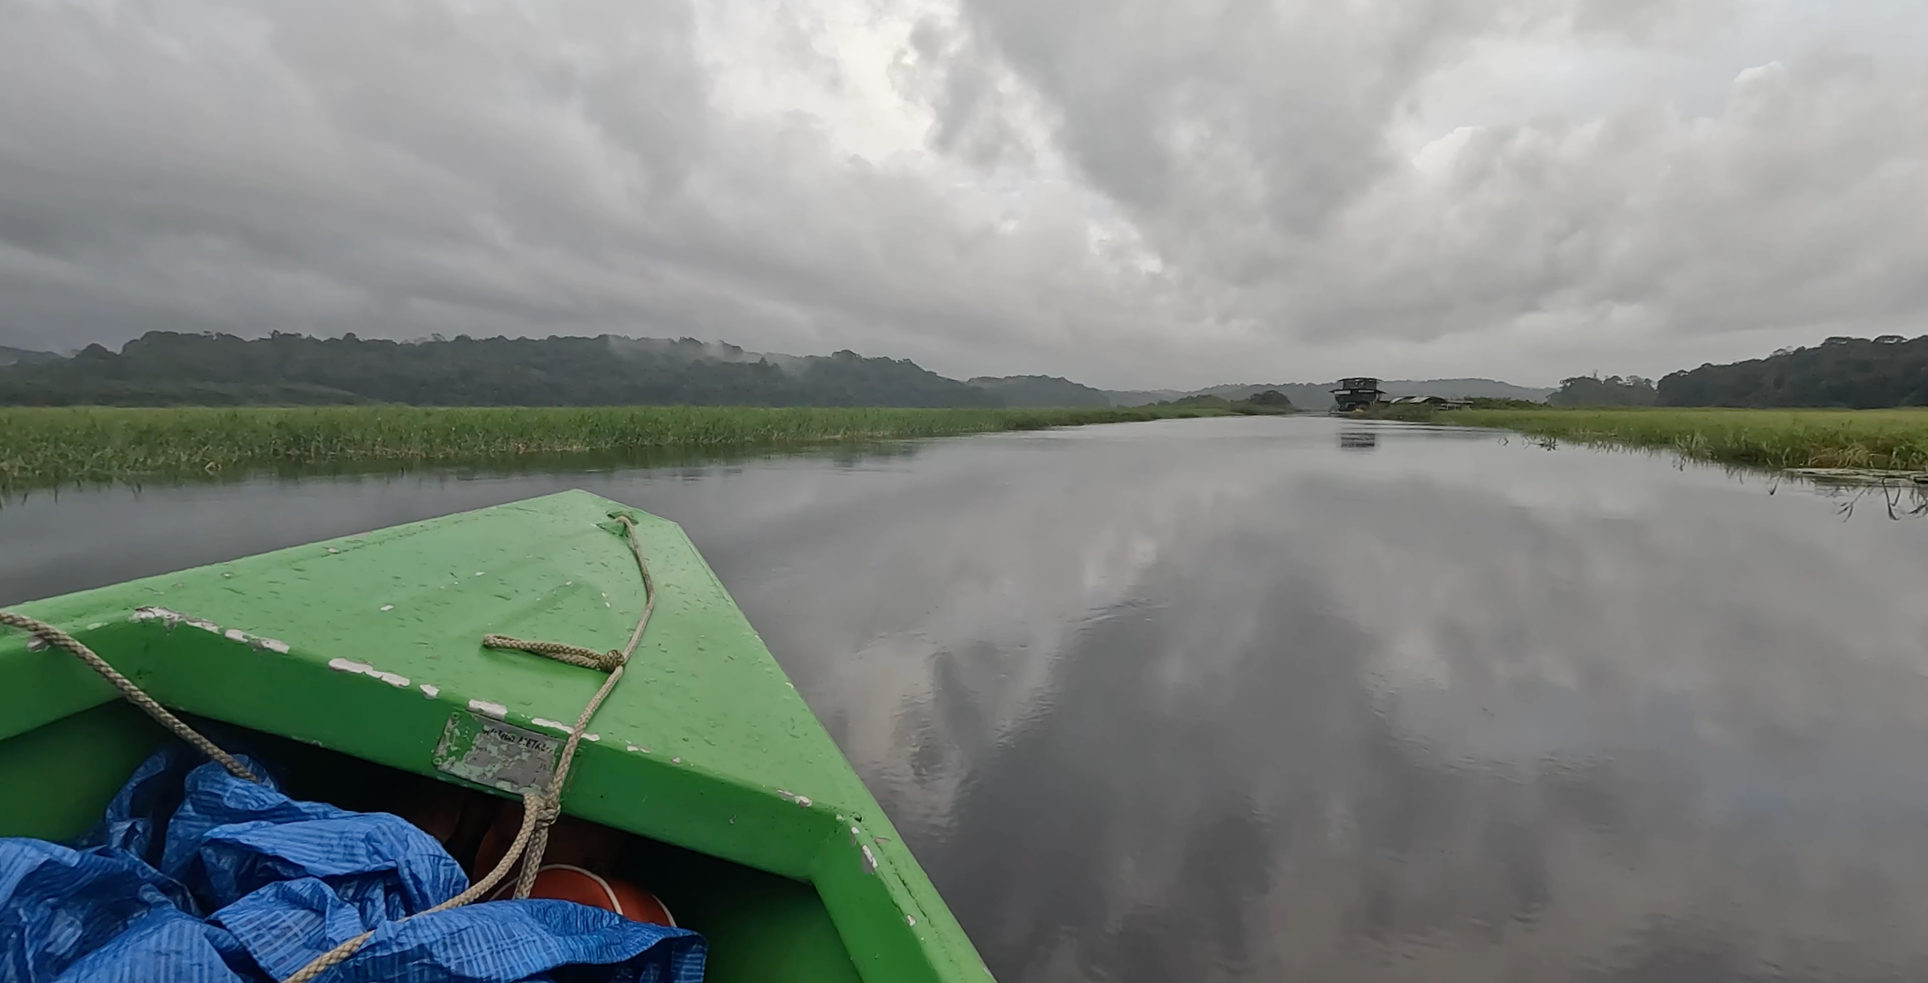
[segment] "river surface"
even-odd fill
[[[488,475],[445,471],[32,494],[0,505],[0,604],[579,486],[682,522],[904,834],[1001,981],[1025,981],[1829,981],[1928,980],[1928,519],[1891,519],[1878,495],[1852,499],[1642,454],[1542,448],[1515,437],[1303,418],[1164,422],[915,443],[888,453],[764,458],[686,467]]]

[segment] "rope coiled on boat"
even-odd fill
[[[622,676],[652,616],[657,599],[655,583],[630,516],[618,513],[613,517],[623,527],[626,542],[639,568],[645,592],[645,605],[634,629],[623,648],[602,652],[566,643],[524,640],[497,634],[485,635],[481,644],[490,648],[519,650],[573,665],[608,672],[608,677],[586,704],[570,732],[548,784],[539,792],[523,793],[523,820],[504,857],[487,875],[461,893],[411,918],[459,907],[488,896],[519,862],[524,860],[514,895],[519,900],[529,896],[546,850],[549,829],[561,814],[561,791],[588,724]],[[0,623],[25,630],[81,659],[158,722],[241,779],[259,782],[259,778],[233,757],[170,712],[76,638],[43,621],[0,610]],[[372,929],[342,943],[281,982],[306,983],[353,955],[374,934]]]
[[[584,653],[608,663],[608,678],[587,703],[569,735],[550,781],[542,796],[542,811],[531,836],[529,852],[532,860],[525,864],[518,880],[515,898],[528,898],[546,848],[549,828],[560,813],[560,796],[569,768],[590,720],[620,679],[650,620],[657,601],[657,591],[650,568],[641,548],[633,522],[627,515],[618,513],[614,518],[623,526],[626,541],[639,569],[645,593],[645,606],[632,633],[622,649],[603,653],[563,643],[528,641],[492,634],[484,637],[483,645],[494,648],[512,648],[577,665],[585,664],[574,659]],[[529,808],[525,803],[525,826]],[[603,668],[597,664],[585,668]]]

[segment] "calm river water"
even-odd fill
[[[777,458],[675,468],[483,475],[443,472],[35,494],[0,505],[0,604],[578,486],[681,521],[898,824],[1001,981],[1027,981],[1856,981],[1928,979],[1928,520],[1892,520],[1876,498],[1844,517],[1841,498],[1638,454],[1543,448],[1489,434],[1265,418],[1167,422],[923,443],[887,455]]]

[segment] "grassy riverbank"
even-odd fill
[[[1712,408],[1631,408],[1627,409],[1460,410],[1435,415],[1440,423],[1501,428],[1576,443],[1671,450],[1698,460],[1767,468],[1837,468],[1928,471],[1928,409],[1842,410],[1760,410]]]
[[[753,408],[664,406],[581,408],[441,408],[338,406],[313,408],[0,408],[0,488],[197,473],[225,473],[261,467],[379,461],[451,462],[506,459],[524,455],[624,451],[651,448],[714,448],[803,446],[1227,414],[1226,409],[1164,406],[1120,408],[994,409]]]

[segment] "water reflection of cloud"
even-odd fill
[[[1922,572],[1917,529],[1842,522],[1822,502],[1792,502],[1658,461],[1463,443],[1440,449],[1399,437],[1370,458],[1255,448],[1076,444],[1015,464],[983,448],[942,451],[912,485],[864,502],[864,540],[812,553],[831,570],[887,569],[890,616],[795,641],[803,654],[841,632],[858,657],[804,669],[892,813],[915,816],[916,847],[1005,978],[1750,979],[1797,951],[1815,979],[1878,979],[1922,954],[1896,923],[1928,914],[1924,844],[1919,655],[1928,625],[1904,586]],[[848,614],[849,602],[818,584],[823,609]],[[797,587],[770,582],[757,590],[759,606]],[[860,678],[887,660],[903,671]]]
[[[948,792],[931,779],[933,751],[907,757],[905,743],[944,748],[944,757],[963,759],[945,775],[968,770],[969,758],[1052,700],[1054,665],[1087,621],[1138,604],[1137,586],[1168,550],[1192,536],[1203,517],[1241,512],[1254,489],[1247,473],[1179,466],[1150,468],[1126,446],[1066,467],[1067,447],[1021,443],[1014,474],[1008,444],[965,442],[921,459],[917,473],[857,487],[824,487],[821,513],[782,515],[782,554],[809,560],[729,578],[734,590],[776,651],[793,656],[792,673],[874,785],[919,788],[897,811],[941,820],[948,810]],[[953,733],[945,723],[961,699],[971,702],[970,721],[983,731]],[[770,550],[769,540],[747,526],[740,544],[723,549]],[[922,762],[923,779],[911,774],[913,758]]]

